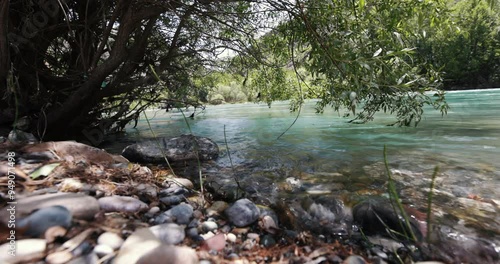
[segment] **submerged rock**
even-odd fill
[[[216,143],[210,139],[205,137],[197,137],[193,135],[182,135],[179,137],[168,139],[164,138],[157,141],[148,141],[135,144],[128,146],[123,150],[122,155],[126,158],[133,162],[156,163],[165,163],[165,156],[170,162],[194,160],[198,158],[202,161],[216,159],[219,153],[219,149]]]
[[[398,237],[405,239],[411,238],[411,233],[413,233],[418,241],[422,240],[423,236],[418,223],[415,219],[408,217],[410,223],[410,227],[407,226],[404,219],[400,214],[395,212],[389,200],[381,198],[376,199],[370,199],[357,204],[353,209],[353,218],[355,223],[357,223],[365,235],[391,235],[387,233],[389,229],[397,232],[392,232],[392,235]],[[401,234],[406,234],[405,237],[401,237]]]

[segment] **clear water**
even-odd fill
[[[310,101],[304,106],[299,118],[292,128],[279,139],[276,138],[291,125],[298,113],[290,113],[288,102],[278,102],[273,104],[271,108],[264,104],[232,104],[207,107],[204,111],[197,110],[195,118],[187,121],[194,135],[209,137],[216,141],[223,152],[218,161],[222,166],[229,166],[229,160],[225,152],[224,135],[224,126],[234,165],[252,166],[255,170],[297,171],[314,174],[337,172],[347,172],[354,181],[358,177],[362,180],[367,173],[365,166],[383,162],[383,146],[387,145],[387,152],[391,167],[397,169],[423,173],[430,176],[434,167],[439,164],[441,172],[450,172],[455,178],[447,183],[460,185],[470,193],[493,199],[500,199],[500,89],[457,91],[447,93],[447,100],[451,108],[446,116],[432,109],[426,109],[423,119],[417,127],[402,127],[386,126],[396,119],[391,115],[377,114],[374,121],[366,124],[352,124],[339,113],[327,108],[324,114],[315,113],[315,101]],[[156,136],[172,137],[190,132],[181,112],[147,111],[148,117]],[[151,132],[143,117],[139,122],[137,129],[127,128],[127,142],[118,143],[108,149],[115,152],[120,151],[125,143],[152,137]],[[194,109],[190,109],[184,113],[189,116]]]
[[[433,204],[433,213],[440,216],[440,222],[462,233],[488,237],[500,245],[500,89],[448,92],[447,100],[451,108],[446,116],[430,108],[426,109],[423,119],[417,127],[395,127],[386,125],[395,122],[395,117],[384,114],[377,114],[374,121],[366,124],[352,124],[340,114],[328,108],[324,114],[315,114],[315,101],[308,102],[303,108],[298,120],[286,134],[277,139],[293,122],[297,114],[289,112],[289,102],[277,102],[269,109],[267,105],[255,103],[209,106],[203,111],[197,110],[195,119],[186,119],[194,135],[212,138],[219,144],[221,155],[217,162],[222,169],[231,167],[224,143],[224,127],[234,165],[238,167],[238,177],[245,177],[252,182],[278,186],[288,177],[298,178],[310,188],[326,189],[348,201],[364,195],[381,194],[387,191],[385,171],[383,164],[383,146],[387,146],[389,165],[393,170],[403,202],[411,204],[425,212],[427,204],[427,196],[424,190],[428,188],[434,167],[439,166],[440,170],[436,183]],[[157,110],[147,112],[152,128],[158,137],[173,137],[190,132],[181,112],[168,112]],[[127,128],[127,135],[108,148],[112,152],[120,152],[126,144],[154,137],[143,117],[136,129]],[[189,109],[185,113],[188,117],[194,109]]]

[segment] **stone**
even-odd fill
[[[263,235],[260,240],[260,244],[266,248],[269,248],[274,246],[275,244],[276,246],[276,241],[271,235],[265,234],[267,235]]]
[[[193,215],[193,208],[191,205],[187,204],[180,204],[173,207],[167,211],[160,215],[155,219],[155,222],[159,224],[166,223],[170,223],[174,222],[178,224],[185,225],[189,224]]]
[[[137,263],[140,258],[153,250],[162,244],[161,242],[149,228],[142,228],[137,230],[128,237],[120,249],[116,257],[113,262],[115,264],[133,264]]]
[[[106,256],[115,252],[114,251],[110,246],[103,244],[99,244],[95,246],[93,250],[96,254],[97,256],[102,257]]]
[[[364,259],[360,256],[354,255],[352,255],[350,256],[344,260],[343,264],[364,264],[366,263]]]
[[[183,227],[173,223],[166,223],[168,224],[163,224],[150,227],[149,230],[162,242],[166,244],[170,244],[173,245],[181,243],[184,240],[185,236],[185,232]]]
[[[387,234],[387,228],[396,231],[393,235],[401,237],[401,234],[409,234],[413,233],[418,241],[422,240],[423,235],[419,228],[419,225],[414,218],[409,218],[410,223],[410,227],[408,227],[399,214],[395,212],[389,200],[380,198],[374,198],[362,202],[354,206],[352,211],[354,221],[362,230],[365,235],[377,235],[377,234],[391,237],[391,234]]]
[[[237,201],[235,203],[225,210],[225,214],[228,218],[231,223],[238,227],[244,227],[249,225],[255,222],[259,217],[260,212],[258,207],[252,202],[245,198]]]
[[[74,193],[51,193],[45,194],[24,197],[17,200],[16,213],[16,218],[20,219],[27,216],[35,210],[53,206],[62,206],[69,210],[73,218],[85,220],[93,219],[95,215],[99,212],[100,208],[99,204],[95,198],[84,194]],[[0,210],[0,221],[5,221],[8,217],[9,212],[7,210],[8,207],[5,207]]]
[[[34,237],[39,237],[44,234],[51,227],[60,226],[67,229],[71,226],[72,216],[70,211],[66,208],[62,206],[57,205],[57,206],[46,207],[35,211],[27,217],[19,220],[18,227],[25,230],[23,234],[27,236]]]
[[[141,183],[135,187],[139,193],[146,196],[147,197],[156,198],[158,194],[157,189],[157,187],[151,184],[147,184]]]
[[[29,133],[19,130],[13,130],[9,133],[8,138],[8,140],[12,143],[16,144],[21,143],[34,143],[38,141],[36,137],[33,134]]]
[[[135,263],[140,264],[161,264],[165,263],[174,264],[198,264],[199,262],[197,254],[193,249],[184,246],[182,247],[176,246],[162,245],[145,254]]]
[[[171,196],[161,197],[160,200],[162,203],[168,206],[180,204],[182,202],[186,200],[185,196],[183,195],[173,195]]]
[[[171,162],[187,161],[200,159],[201,161],[212,160],[217,158],[219,154],[219,149],[216,143],[209,138],[201,137],[197,137],[193,135],[182,135],[179,137],[169,139],[165,138],[159,139],[158,142],[152,141],[146,141],[128,146],[123,150],[122,155],[129,160],[133,162],[146,163],[165,163],[165,157]]]
[[[5,243],[0,246],[0,252],[3,252],[0,255],[0,263],[18,263],[20,258],[34,254],[39,254],[43,253],[46,249],[46,241],[43,239],[24,239],[20,240],[16,240],[14,245],[16,248],[15,257],[8,253],[11,248],[12,243]],[[10,240],[11,242],[15,240]]]
[[[226,242],[225,235],[221,233],[210,238],[205,240],[202,245],[202,249],[204,249],[220,251],[225,248]]]
[[[202,230],[205,232],[212,231],[218,228],[218,227],[217,223],[216,223],[212,221],[206,221],[202,223]]]
[[[186,233],[188,237],[193,238],[195,238],[199,236],[198,229],[196,228],[190,228],[188,229],[187,229]]]
[[[116,233],[108,232],[104,232],[98,237],[97,242],[99,244],[106,245],[110,247],[114,250],[119,249],[122,245],[124,242],[123,238],[117,234]]]
[[[146,211],[148,210],[148,205],[145,203],[137,199],[132,197],[122,196],[118,196],[114,195],[114,196],[103,197],[98,200],[100,206],[103,211],[108,212],[121,212],[136,213]]]
[[[64,264],[69,262],[74,257],[71,253],[70,251],[58,251],[50,254],[45,258],[45,262],[48,264]]]
[[[226,236],[226,240],[233,243],[236,242],[237,238],[235,234],[231,233],[228,233]]]
[[[166,178],[163,184],[167,189],[170,188],[174,188],[175,186],[183,188],[182,187],[189,189],[195,188],[194,187],[193,182],[188,179],[184,178],[179,178],[173,177],[171,178]]]

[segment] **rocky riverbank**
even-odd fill
[[[270,179],[239,179],[217,168],[212,162],[218,155],[217,145],[208,139],[189,136],[183,136],[170,140],[162,140],[159,145],[148,143],[128,147],[123,154],[134,161],[161,163],[157,165],[132,163],[122,156],[109,154],[96,148],[73,142],[51,142],[23,145],[6,142],[0,144],[0,163],[2,206],[0,213],[1,226],[0,235],[5,243],[0,246],[0,263],[402,263],[432,260],[436,263],[494,263],[499,260],[498,248],[487,241],[461,236],[457,238],[446,235],[442,227],[436,225],[432,239],[427,239],[426,227],[421,214],[408,210],[412,216],[409,226],[401,225],[401,216],[395,213],[387,199],[381,197],[368,199],[346,206],[340,197],[319,191],[299,196],[300,182],[290,177],[281,188],[288,188],[294,197],[285,198],[271,194],[274,187]],[[162,162],[165,156],[172,161],[173,171]],[[409,233],[414,234],[417,241],[411,241]],[[204,163],[200,169],[198,158]]]

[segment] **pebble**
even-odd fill
[[[249,239],[245,240],[242,244],[242,249],[245,250],[251,250],[256,244],[255,240],[251,239]]]
[[[233,243],[236,242],[237,238],[235,234],[231,233],[228,233],[226,236],[226,240]]]
[[[177,246],[162,245],[145,254],[135,263],[140,264],[158,264],[162,263],[177,264],[195,264],[199,263],[198,256],[195,250],[185,246],[181,247]]]
[[[343,264],[364,264],[366,263],[364,259],[361,257],[356,255],[352,255],[350,256],[344,260]]]
[[[99,212],[100,208],[99,204],[95,198],[84,194],[74,193],[48,193],[46,194],[36,195],[18,199],[16,209],[16,218],[20,219],[24,216],[28,215],[37,209],[58,205],[63,206],[69,210],[73,218],[87,220],[93,219],[95,215]],[[9,215],[9,211],[5,210],[9,207],[5,207],[0,210],[0,221],[5,221],[2,219],[8,219]]]
[[[98,237],[97,242],[99,244],[106,245],[110,247],[114,250],[119,249],[123,243],[124,241],[122,238],[122,237],[115,233],[109,232],[104,232]]]
[[[252,202],[245,198],[237,201],[235,203],[225,210],[225,213],[231,223],[238,227],[242,227],[247,226],[253,223],[258,219],[260,212],[258,207]]]
[[[196,228],[189,228],[188,230],[187,228],[186,234],[188,237],[193,238],[197,238],[199,236],[198,229]]]
[[[135,198],[126,196],[118,196],[114,195],[114,196],[103,197],[98,200],[100,206],[103,211],[108,212],[123,212],[136,213],[148,210],[148,205],[145,203]]]
[[[172,223],[166,223],[168,224],[163,224],[150,227],[149,230],[162,242],[166,244],[177,244],[181,243],[184,239],[185,237],[185,233],[184,228],[176,224]]]
[[[191,219],[193,216],[193,208],[191,205],[187,204],[181,204],[171,208],[171,209],[164,213],[165,217],[166,215],[167,222],[175,222],[178,224],[186,225],[190,223]]]
[[[199,235],[205,240],[207,240],[215,236],[216,235],[212,232],[210,231],[205,234]]]
[[[144,255],[148,252],[156,248],[161,245],[161,241],[157,238],[150,228],[142,228],[138,229],[127,238],[122,246],[119,251],[116,257],[113,261],[113,264],[128,264],[135,263]]]
[[[39,237],[44,234],[51,227],[60,226],[67,229],[71,226],[72,216],[70,211],[66,208],[58,205],[54,206],[43,208],[34,212],[27,217],[19,220],[18,224],[19,228],[26,229],[24,235],[32,237]]]
[[[205,221],[207,222],[203,222],[202,226],[202,230],[205,232],[212,231],[218,228],[218,226],[216,222],[210,221]]]
[[[259,240],[259,234],[255,233],[248,233],[247,236],[248,239]]]
[[[95,246],[93,250],[96,254],[96,255],[100,257],[104,257],[105,256],[113,253],[115,251],[110,246],[103,244],[99,244]]]
[[[225,235],[221,233],[207,239],[204,240],[202,248],[206,249],[220,251],[225,248],[226,242]]]
[[[138,192],[149,197],[154,197],[156,198],[158,194],[157,191],[157,187],[151,184],[147,184],[141,183],[135,187]]]
[[[156,214],[160,212],[160,208],[157,206],[153,206],[155,207],[151,207],[147,213],[144,215],[147,217],[152,217],[156,215]]]
[[[46,256],[45,261],[48,264],[61,264],[68,263],[74,256],[68,251],[57,251],[59,252],[54,252]]]
[[[259,222],[259,227],[269,233],[274,234],[277,232],[278,228],[278,227],[276,223],[272,217],[268,215],[263,216]]]
[[[167,178],[164,182],[164,186],[168,188],[169,187],[177,186],[186,188],[191,189],[195,186],[193,184],[189,179],[183,178]]]
[[[172,205],[176,205],[179,204],[185,200],[185,196],[183,195],[170,195],[172,196],[168,196],[160,198],[160,201],[164,204],[168,206]]]
[[[260,244],[266,248],[269,248],[274,246],[275,244],[276,246],[276,241],[271,235],[265,234],[267,235],[263,235],[260,240]]]
[[[0,252],[3,252],[0,255],[0,263],[7,263],[16,262],[15,260],[19,258],[33,254],[41,253],[46,250],[46,241],[43,239],[24,239],[20,240],[9,240],[15,242],[5,243],[0,246]],[[7,253],[13,245],[16,248],[15,257]]]

